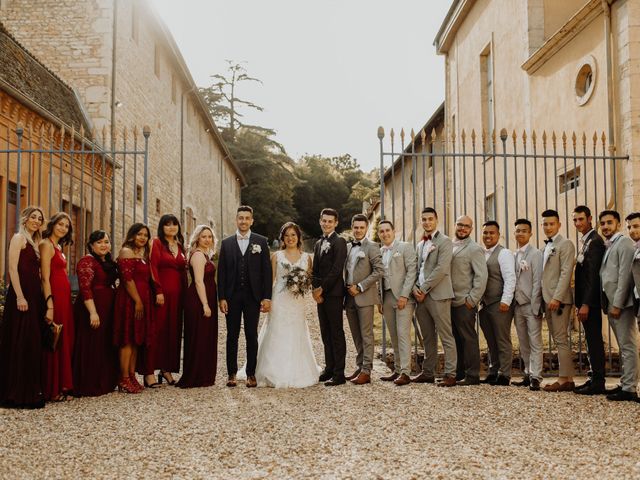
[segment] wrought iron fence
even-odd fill
[[[578,231],[569,227],[573,207],[582,204],[589,206],[596,219],[599,211],[610,208],[617,209],[623,196],[632,193],[619,186],[619,175],[630,167],[629,156],[616,156],[604,133],[589,135],[542,133],[509,133],[503,128],[496,137],[496,132],[476,134],[473,129],[469,136],[463,129],[459,135],[445,136],[442,131],[420,132],[417,136],[412,129],[408,138],[401,129],[399,146],[393,128],[389,133],[387,147],[384,128],[380,127],[378,133],[380,152],[380,201],[374,216],[392,220],[403,241],[415,242],[421,237],[420,214],[423,207],[430,206],[438,211],[441,231],[452,235],[455,219],[466,214],[474,220],[474,239],[479,241],[480,227],[485,220],[497,220],[501,226],[501,243],[508,248],[516,246],[511,227],[517,218],[527,218],[534,224],[532,243],[540,248],[543,238],[538,219],[541,212],[549,208],[559,212],[562,225],[561,234],[578,244]],[[576,319],[572,323],[574,335],[570,337],[570,347],[577,347],[579,372],[583,373],[587,358],[582,328]],[[609,373],[613,373],[613,338],[610,325],[607,336]],[[417,325],[414,318],[414,350],[417,356],[419,342]],[[386,355],[386,327],[383,319],[382,339],[383,359]],[[549,335],[549,354],[552,343]]]
[[[8,258],[7,251],[10,238],[18,229],[20,211],[29,204],[40,205],[48,218],[57,211],[64,211],[71,216],[74,227],[74,246],[67,247],[68,267],[71,279],[75,281],[75,262],[84,252],[84,243],[89,233],[98,227],[109,232],[112,244],[116,245],[123,238],[125,225],[134,221],[148,221],[148,160],[150,129],[146,126],[142,130],[142,139],[138,128],[124,129],[107,143],[107,130],[103,129],[99,139],[94,130],[88,134],[82,128],[78,130],[52,127],[47,130],[41,127],[38,131],[27,129],[18,124],[14,130],[8,127],[0,135],[5,145],[0,145],[0,178],[0,196],[4,197],[4,214],[0,219],[0,233],[2,278],[6,278],[8,271]],[[121,229],[116,228],[116,222],[121,219]]]

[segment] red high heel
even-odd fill
[[[144,388],[138,381],[135,375],[136,374],[130,375],[129,380],[129,381],[131,385],[136,391],[136,393],[143,392]]]
[[[117,387],[119,392],[135,394],[140,392],[131,382],[129,377],[122,379],[119,382]]]

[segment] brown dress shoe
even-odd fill
[[[544,386],[542,390],[549,392],[567,392],[575,390],[575,382],[566,382],[562,384],[556,381],[556,382]]]
[[[357,376],[357,377],[351,380],[352,383],[356,385],[361,385],[371,383],[371,379],[369,374],[362,372]]]
[[[411,380],[409,376],[405,374],[400,374],[397,379],[395,379],[393,383],[396,385],[401,386],[407,385],[411,383]]]
[[[381,381],[384,381],[389,382],[394,381],[401,376],[400,375],[399,373],[393,372],[391,375],[383,377],[380,378]]]
[[[456,381],[454,376],[446,376],[442,378],[442,380],[436,385],[439,387],[452,387],[456,385]]]
[[[356,378],[360,374],[361,370],[359,369],[358,369],[355,371],[350,375],[345,377],[346,380],[352,380]]]
[[[429,376],[423,372],[424,373],[422,373],[416,377],[412,378],[411,381],[413,383],[435,383],[435,377],[431,376]]]
[[[226,384],[227,387],[236,387],[237,385],[236,376],[234,375],[230,375]]]
[[[255,376],[248,376],[246,382],[246,387],[251,388],[253,388],[257,386],[257,382]]]

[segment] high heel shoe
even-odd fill
[[[143,379],[143,383],[145,388],[157,388],[161,386],[160,382],[155,382],[151,383],[151,384],[147,382],[146,375],[145,375]],[[155,380],[155,376],[153,376],[154,381]]]
[[[140,393],[140,392],[131,382],[130,377],[126,377],[128,378],[121,379],[118,384],[117,389],[118,387],[118,392],[128,393],[133,394]]]
[[[137,391],[135,393],[143,392],[144,388],[138,381],[135,375],[135,374],[128,376],[129,382],[133,388],[133,389]]]
[[[167,382],[167,384],[171,386],[175,386],[177,382],[176,381],[175,379],[172,379],[170,382],[166,376],[165,372],[161,371],[160,372],[158,376],[158,384],[160,384],[164,381],[163,380]]]

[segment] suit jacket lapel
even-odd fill
[[[469,236],[466,240],[454,254],[454,256],[458,256],[470,243],[470,241]]]

